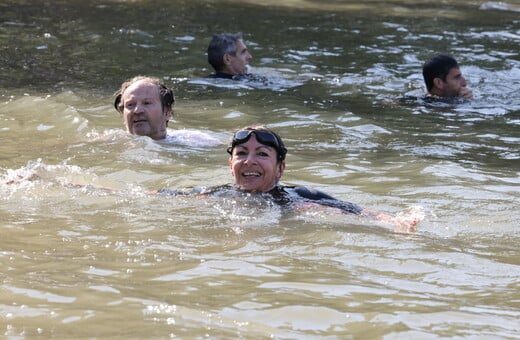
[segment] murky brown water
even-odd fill
[[[247,338],[312,339],[319,338],[427,338],[516,339],[520,333],[520,259],[519,244],[520,156],[520,62],[517,55],[520,38],[520,4],[465,1],[395,1],[384,2],[322,1],[245,2],[221,1],[7,1],[0,4],[0,266],[0,333],[9,338]],[[420,206],[427,215],[414,235],[396,234],[367,220],[315,210],[288,215],[276,207],[218,198],[155,196],[148,192],[161,188],[218,185],[231,182],[224,145],[234,129],[252,123],[268,124],[282,134],[289,149],[284,184],[305,184],[368,208],[394,213]],[[126,135],[112,104],[112,94],[123,80],[139,73],[159,76],[177,90],[177,102],[169,139],[161,143]],[[268,76],[271,82],[220,84],[206,78],[210,72],[204,53],[211,33],[243,31],[254,58],[252,72]],[[424,92],[420,70],[424,58],[441,51],[455,54],[477,99],[458,105],[430,106],[414,98]],[[214,139],[200,138],[202,131]]]

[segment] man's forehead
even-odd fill
[[[460,68],[457,66],[458,67],[454,67],[450,69],[449,74],[452,75],[456,75],[461,74]]]
[[[124,91],[123,96],[130,96],[136,93],[150,93],[157,94],[159,93],[159,89],[157,85],[156,84],[144,81],[138,81],[132,84]]]
[[[236,44],[237,46],[237,50],[240,50],[246,48],[245,44],[242,39],[238,39]]]

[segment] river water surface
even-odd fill
[[[520,339],[520,55],[520,2],[394,0],[390,1],[181,1],[17,1],[7,0],[0,3],[0,333],[9,338],[147,338],[404,339],[468,338],[475,339]],[[219,185],[231,182],[225,146],[236,128],[257,123],[269,125],[282,135],[289,150],[283,183],[313,187],[364,207],[395,214],[411,209],[423,209],[425,217],[414,234],[399,234],[368,220],[322,211],[304,211],[290,215],[273,205],[223,198],[158,196],[149,193],[156,189]],[[167,140],[159,142],[126,134],[111,97],[123,80],[139,74],[158,76],[175,89],[177,101]],[[268,82],[220,82],[210,79],[205,51],[212,33],[244,31],[245,41],[253,55],[251,72],[268,77]],[[455,55],[476,99],[452,104],[423,103],[422,62],[439,51]]]

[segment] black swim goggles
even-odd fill
[[[232,140],[231,145],[227,150],[228,154],[232,154],[232,150],[238,145],[247,142],[250,138],[252,134],[254,134],[258,142],[265,145],[273,147],[277,150],[278,158],[279,161],[284,161],[287,151],[287,150],[282,144],[281,140],[277,136],[272,133],[268,131],[258,130],[240,130],[235,133]]]

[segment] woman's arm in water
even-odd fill
[[[381,212],[365,209],[361,211],[360,215],[369,217],[386,224],[392,225],[394,232],[403,233],[414,233],[417,229],[417,224],[424,219],[424,213],[421,208],[413,207],[398,213],[394,216]]]
[[[391,226],[395,232],[404,233],[412,233],[416,231],[417,225],[424,217],[424,212],[418,207],[411,208],[399,213],[394,216],[389,214],[373,210],[363,208],[355,204],[337,199],[321,191],[304,187],[296,187],[292,189],[300,196],[312,202],[305,202],[308,203],[313,203],[325,207],[333,208],[347,214],[353,214],[365,217],[367,217]]]

